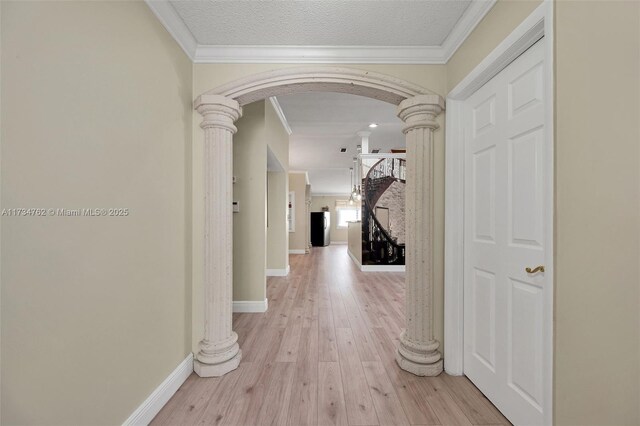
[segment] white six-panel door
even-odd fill
[[[464,372],[493,403],[515,424],[543,424],[545,419],[543,371],[545,348],[544,329],[545,272],[528,273],[525,269],[544,265],[545,249],[550,242],[545,240],[545,176],[544,45],[539,41],[466,100],[463,107],[465,148],[464,325]]]

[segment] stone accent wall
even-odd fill
[[[397,237],[399,243],[405,243],[405,184],[401,182],[397,181],[391,184],[378,200],[374,207],[374,212],[376,207],[385,207],[389,209],[389,219],[390,229],[386,229],[392,237]]]

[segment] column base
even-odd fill
[[[416,363],[405,358],[398,352],[396,355],[396,360],[400,368],[415,375],[423,377],[426,376],[431,377],[440,375],[443,371],[443,360],[441,359],[435,363],[429,364],[422,364]]]
[[[242,356],[242,352],[240,349],[235,356],[227,360],[220,363],[214,364],[207,364],[197,360],[198,359],[194,360],[194,371],[198,376],[203,377],[219,377],[224,375],[229,372],[235,370],[239,366]]]
[[[432,341],[427,344],[421,345],[406,338],[405,333],[400,336],[400,343],[396,355],[396,361],[400,367],[402,369],[418,376],[437,376],[443,372],[443,362],[441,354],[437,349],[440,342]]]

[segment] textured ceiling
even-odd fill
[[[316,92],[279,96],[278,100],[292,131],[290,139],[290,170],[308,170],[313,193],[348,193],[350,180],[349,169],[357,152],[356,148],[361,142],[358,131],[371,131],[369,138],[369,150],[377,148],[386,153],[393,148],[401,148],[405,146],[401,120],[397,118],[395,105],[368,98],[353,95],[337,93]],[[376,129],[371,129],[367,126],[373,122],[379,125]],[[342,147],[347,148],[347,153],[339,152]]]
[[[470,3],[470,0],[365,1],[344,0],[339,1],[209,1],[171,0],[172,4],[199,44],[214,45],[363,46],[438,46],[443,42]]]

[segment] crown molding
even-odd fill
[[[308,64],[365,64],[369,63],[384,64],[444,64],[446,60],[446,52],[440,47],[406,46],[268,46],[264,45],[256,46],[224,46],[198,45],[193,63],[285,63]]]
[[[175,9],[168,0],[145,0],[147,5],[165,28],[180,46],[190,59],[194,61],[198,47],[198,44],[195,38]]]
[[[262,46],[251,46],[247,45],[235,46],[199,45],[190,30],[168,0],[146,0],[147,5],[194,63],[261,63],[334,64],[445,64],[493,6],[497,0],[473,0],[445,40],[440,46]]]
[[[460,18],[441,46],[445,53],[446,58],[443,63],[447,63],[449,60],[476,27],[482,20],[486,14],[490,11],[498,0],[472,0],[471,3]]]
[[[288,134],[288,135],[292,135],[292,130],[288,122],[279,102],[275,96],[271,96],[273,97],[268,97],[285,130]]]

